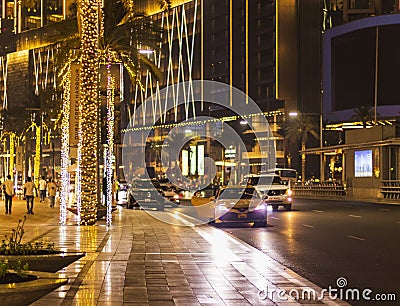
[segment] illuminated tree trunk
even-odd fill
[[[305,141],[306,140],[302,139],[301,144],[301,148],[302,152],[301,157],[301,181],[304,182],[305,182],[305,174],[306,160],[306,156],[304,152],[306,145]]]
[[[36,187],[38,189],[40,172],[41,150],[41,126],[39,126],[35,125],[36,129],[35,151],[34,164],[34,183]]]
[[[79,0],[79,17],[80,33],[82,57],[81,56],[80,89],[80,118],[79,122],[80,130],[80,136],[78,148],[78,154],[80,154],[79,165],[81,173],[80,177],[81,199],[80,219],[81,225],[91,225],[96,223],[97,205],[99,203],[98,194],[99,177],[98,168],[98,160],[99,138],[98,134],[99,126],[98,72],[99,68],[98,55],[98,40],[99,34],[98,30],[100,6],[101,1],[97,0]]]
[[[15,135],[14,133],[10,133],[10,166],[9,173],[11,176],[13,181],[14,164],[14,160],[15,146]]]
[[[113,159],[114,137],[114,97],[115,81],[111,74],[111,61],[110,54],[108,54],[107,73],[107,145],[106,149],[107,151],[106,158],[106,162],[105,169],[106,167],[107,192],[106,197],[107,211],[107,215],[106,217],[107,221],[107,225],[111,225],[112,219],[113,189],[112,191],[113,179]]]
[[[69,67],[67,74],[64,79],[63,93],[62,115],[62,122],[61,131],[62,129],[61,138],[61,179],[60,202],[60,222],[62,225],[66,225],[67,215],[67,208],[69,197],[69,190],[70,182],[68,170],[69,162],[69,128],[70,120],[69,116],[70,112],[70,89],[71,67]]]

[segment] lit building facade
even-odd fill
[[[226,0],[222,1],[212,0],[172,1],[172,9],[162,13],[156,3],[142,0],[136,2],[137,11],[146,11],[160,27],[166,30],[161,45],[149,57],[155,62],[162,74],[159,80],[145,70],[141,79],[144,91],[134,84],[130,84],[125,72],[123,80],[124,88],[121,98],[121,128],[126,127],[129,118],[140,115],[134,112],[141,103],[164,87],[180,82],[200,79],[220,81],[240,89],[252,98],[266,115],[272,128],[276,142],[278,164],[298,168],[297,148],[290,152],[277,132],[285,119],[285,112],[296,110],[304,112],[320,112],[320,73],[320,36],[322,20],[322,0],[295,1],[291,0],[243,1]],[[0,97],[4,108],[34,106],[33,102],[40,91],[55,85],[53,62],[57,49],[43,43],[42,39],[51,28],[52,23],[74,15],[73,1],[56,1],[52,2],[34,1],[35,7],[20,6],[22,2],[2,0],[1,4],[3,25],[13,19],[12,32],[5,27],[3,33],[11,36],[3,39],[0,62]],[[165,115],[163,123],[178,122],[190,116],[203,114],[220,117],[231,115],[189,99],[184,109],[173,108]],[[168,131],[154,130],[154,138],[161,139]],[[164,109],[162,102],[154,100],[152,107]],[[257,154],[253,153],[256,164]]]

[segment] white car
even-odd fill
[[[171,202],[175,204],[179,204],[180,203],[181,195],[177,193],[177,191],[174,187],[167,184],[160,184],[160,186],[163,192],[165,198],[166,198]]]
[[[251,174],[246,176],[245,176],[241,184],[242,185],[250,185],[255,187],[260,194],[264,195],[264,201],[269,205],[271,205],[273,210],[276,211],[278,210],[279,206],[283,206],[287,212],[292,209],[293,198],[292,197],[292,191],[287,183],[281,180],[279,176],[272,174]]]
[[[217,226],[222,223],[253,223],[253,227],[265,227],[267,224],[267,206],[263,199],[263,198],[255,188],[251,186],[231,186],[220,189],[215,200],[215,207],[214,222]]]

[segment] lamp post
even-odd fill
[[[301,116],[302,115],[312,115],[319,116],[319,140],[320,150],[322,150],[323,144],[323,113],[321,112],[319,113],[300,113]],[[325,165],[323,153],[321,151],[320,154],[320,180],[321,182],[325,180],[325,173],[324,169]],[[287,114],[291,117],[296,117],[300,115],[297,111],[292,111],[294,112],[290,112]]]

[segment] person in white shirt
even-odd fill
[[[13,183],[11,179],[11,175],[8,175],[6,180],[1,184],[1,188],[3,188],[5,195],[5,204],[6,214],[11,214],[12,203],[12,199],[14,195],[14,188]]]
[[[44,202],[45,201],[46,193],[47,183],[44,176],[43,175],[39,181],[39,186],[40,198],[40,202]]]
[[[27,205],[27,214],[35,214],[33,213],[34,195],[34,189],[36,188],[33,182],[32,181],[31,177],[29,177],[28,176],[27,181],[23,186],[24,192],[24,198],[26,199]]]

